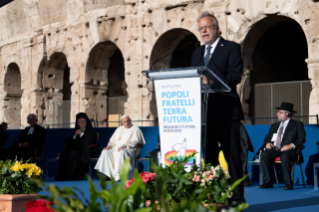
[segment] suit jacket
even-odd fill
[[[295,147],[292,151],[299,153],[298,150],[300,146],[304,143],[305,143],[306,133],[304,129],[304,126],[302,122],[296,120],[291,119],[286,127],[286,128],[282,137],[281,147],[292,143],[296,146]],[[278,129],[280,125],[280,122],[275,122],[277,123],[272,124],[269,131],[264,140],[264,145],[265,145],[269,142],[271,142],[271,139],[273,135],[273,133],[277,133]]]
[[[32,148],[34,149],[41,150],[43,146],[46,142],[47,137],[45,128],[41,127],[43,126],[36,125],[35,127],[34,125],[34,130],[32,135],[28,135],[28,133],[31,127],[26,127],[21,133],[19,138],[15,143],[16,146],[20,145],[18,144],[28,142],[29,144],[28,148]]]
[[[210,94],[209,99],[209,111],[211,111],[208,118],[212,119],[221,120],[243,120],[244,118],[240,101],[239,97],[236,90],[236,86],[241,80],[243,68],[243,64],[241,56],[241,52],[240,47],[237,43],[225,40],[221,37],[213,53],[207,66],[210,69],[218,76],[224,79],[227,85],[231,88],[231,92],[225,93],[218,93]],[[197,49],[193,52],[192,61],[192,67],[200,66],[204,66],[204,61],[205,45],[204,45]],[[212,84],[212,88],[217,85],[216,84]],[[214,83],[217,81],[213,79]]]

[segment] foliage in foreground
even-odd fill
[[[216,206],[206,207],[208,208],[203,207],[202,203],[204,203],[210,190],[204,188],[200,195],[194,191],[189,198],[182,198],[179,203],[176,203],[168,193],[168,186],[165,180],[166,178],[166,172],[161,168],[157,168],[153,160],[151,163],[156,173],[156,177],[154,183],[154,193],[150,193],[151,204],[150,208],[145,206],[147,189],[144,181],[135,169],[134,183],[125,189],[128,176],[129,164],[129,158],[124,163],[121,173],[121,182],[116,182],[113,177],[110,181],[105,181],[104,177],[100,175],[100,189],[97,189],[89,176],[88,177],[90,195],[90,199],[85,199],[84,194],[78,189],[74,187],[69,188],[65,187],[61,189],[53,185],[47,186],[38,182],[42,185],[50,192],[51,196],[40,196],[40,197],[55,203],[55,206],[49,206],[57,212],[99,212],[107,210],[110,212],[147,212],[151,211],[174,212],[201,212],[216,211]],[[224,193],[218,201],[219,202],[223,202],[240,181],[238,181],[232,186],[230,190]],[[247,207],[247,204],[242,205],[235,208],[237,210],[242,210]],[[80,199],[84,199],[83,203]]]
[[[0,161],[0,186],[1,184],[0,190],[0,194],[34,194],[42,191],[42,188],[38,186],[34,179],[38,178],[43,171],[35,164],[26,162],[26,163],[16,160],[14,161],[8,160],[6,161]]]

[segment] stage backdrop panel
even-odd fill
[[[302,165],[305,176],[305,180],[307,184],[313,184],[313,163],[319,163],[319,151],[317,143],[319,140],[319,125],[305,125],[306,137],[305,149],[302,150],[305,161]],[[47,139],[46,148],[43,161],[45,166],[45,160],[48,158],[52,158],[57,157],[57,154],[62,152],[64,148],[64,139],[71,135],[73,129],[47,129]],[[263,141],[270,128],[270,125],[246,125],[245,127],[250,137],[255,150],[254,153],[249,152],[248,160],[253,160],[255,155],[259,153],[259,150],[263,148]],[[141,157],[148,156],[147,151],[151,151],[157,148],[159,131],[157,127],[140,127],[143,133],[147,144],[142,148]],[[99,128],[94,130],[100,134],[100,136],[98,144],[100,152],[107,144],[115,129],[116,128]],[[13,144],[18,138],[22,130],[8,130],[7,132],[9,135],[5,146],[6,148],[13,145]],[[251,177],[253,181],[258,181],[258,166],[254,167],[248,167],[248,172],[254,172],[250,177]],[[303,183],[302,182],[299,166],[296,166],[295,175],[295,182]],[[283,182],[280,165],[277,166],[278,174],[280,175],[279,179]]]
[[[44,154],[43,162],[44,170],[46,165],[45,161],[49,158],[55,158],[64,150],[65,142],[64,142],[67,137],[71,136],[73,129],[47,129],[47,140],[45,149]],[[143,133],[146,143],[143,148],[141,152],[141,157],[148,156],[147,151],[152,151],[157,147],[158,141],[158,136],[159,134],[158,127],[140,127]],[[94,130],[99,133],[99,138],[98,143],[99,155],[103,148],[107,146],[109,140],[116,128],[95,128]],[[22,131],[23,130],[9,130],[6,131],[9,135],[5,144],[5,148],[11,147],[14,143],[19,137]],[[56,164],[50,164],[50,173],[53,172],[56,167]]]

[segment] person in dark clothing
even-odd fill
[[[300,162],[303,162],[303,158],[301,152],[299,149],[303,144],[306,140],[306,134],[303,123],[299,121],[290,118],[297,112],[293,110],[293,104],[286,102],[282,102],[281,106],[275,108],[279,110],[277,114],[279,121],[271,125],[269,132],[266,136],[264,140],[264,145],[266,149],[261,155],[260,164],[262,168],[263,176],[263,184],[258,187],[263,189],[268,188],[272,188],[273,184],[270,175],[269,168],[272,162],[279,156],[281,161],[282,167],[282,171],[285,184],[284,190],[292,190],[293,188],[291,178],[291,172],[292,168],[291,163],[292,160],[297,160],[299,154]]]
[[[240,130],[240,120],[244,119],[243,113],[239,97],[236,91],[236,87],[240,82],[242,77],[243,65],[241,54],[240,45],[234,42],[223,39],[219,33],[219,26],[216,17],[205,11],[198,20],[198,28],[202,42],[206,44],[193,51],[191,67],[205,66],[211,70],[231,88],[231,92],[221,93],[213,93],[209,94],[206,122],[206,142],[204,150],[204,154],[205,162],[216,166],[218,163],[218,142],[220,142],[225,158],[229,166],[230,176],[234,182],[243,177],[241,157]],[[220,85],[217,79],[208,75],[203,75],[202,79],[202,83],[207,85],[214,89]],[[244,193],[244,187],[242,182],[234,190],[238,195],[237,204],[245,202]]]
[[[25,128],[20,135],[19,139],[15,142],[13,146],[8,148],[4,150],[2,159],[5,160],[9,159],[14,160],[16,157],[19,161],[22,158],[24,162],[33,157],[36,157],[39,153],[43,151],[44,146],[46,142],[47,136],[45,128],[41,126],[37,125],[37,116],[34,114],[29,114],[27,117],[27,122],[28,122],[30,126]]]
[[[2,124],[1,122],[0,131],[0,154],[2,155],[8,135],[5,131],[6,129],[7,131],[8,126],[7,128],[7,123],[3,122]]]
[[[243,124],[241,122],[240,125],[240,132],[241,150],[242,148],[241,157],[243,169],[243,175],[244,177],[247,173],[248,174],[247,168],[248,156],[248,151],[254,152],[254,149],[249,136]],[[244,181],[243,180],[244,186],[251,186],[251,183],[249,177],[246,177]]]
[[[96,140],[96,135],[94,131],[91,123],[89,119],[85,113],[78,113],[76,116],[76,124],[75,129],[70,137],[65,140],[65,147],[64,151],[60,155],[57,173],[55,180],[60,181],[82,180],[85,174],[88,170],[89,162],[90,158],[89,153],[90,152],[89,148],[90,144]]]

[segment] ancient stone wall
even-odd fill
[[[242,83],[237,87],[243,106],[245,115],[248,115],[249,107],[247,103],[251,92],[250,75],[253,70],[253,54],[259,39],[267,30],[279,23],[287,21],[295,21],[300,25],[306,37],[308,50],[308,72],[313,88],[310,98],[310,114],[319,114],[319,68],[319,26],[318,1],[312,0],[169,0],[56,0],[52,1],[42,0],[16,0],[0,9],[0,53],[0,121],[7,121],[11,125],[26,125],[26,117],[31,111],[39,116],[39,122],[46,124],[58,123],[61,119],[61,102],[67,99],[71,100],[70,122],[74,122],[76,113],[83,111],[88,113],[89,118],[100,121],[107,121],[108,95],[128,95],[127,106],[128,114],[135,120],[153,120],[157,118],[155,96],[146,89],[146,79],[141,74],[141,70],[146,70],[160,57],[175,49],[183,39],[194,36],[200,41],[196,19],[204,10],[213,13],[218,19],[222,36],[226,39],[234,41],[241,45],[244,64]],[[171,68],[173,55],[155,64],[153,68]],[[124,67],[124,77],[116,77],[122,70],[119,66]],[[19,78],[19,73],[21,78],[11,85],[12,78]],[[112,60],[118,61],[115,67],[110,64]],[[109,78],[109,71],[116,73]]]

